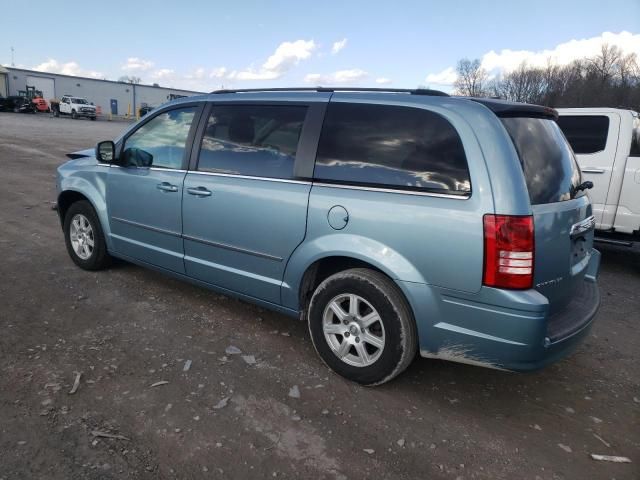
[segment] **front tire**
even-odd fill
[[[71,116],[74,120],[78,118],[77,115],[76,111],[74,110],[72,110]]]
[[[378,385],[389,381],[405,370],[414,358],[417,350],[417,333],[412,313],[402,293],[391,279],[376,271],[362,268],[356,268],[337,273],[324,280],[316,289],[310,301],[308,313],[310,334],[315,348],[322,359],[330,368],[343,377],[364,385]]]
[[[83,269],[92,271],[104,269],[111,264],[111,258],[107,251],[104,235],[99,221],[93,208],[88,201],[82,200],[72,204],[66,213],[64,223],[64,233],[67,250],[74,263]]]

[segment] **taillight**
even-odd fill
[[[514,289],[527,289],[533,286],[534,246],[534,228],[532,216],[515,216],[486,214],[484,218],[484,265],[483,284],[492,287]]]

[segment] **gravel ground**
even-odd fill
[[[573,356],[534,374],[515,374],[419,358],[399,379],[378,388],[363,388],[331,374],[316,356],[303,323],[123,262],[104,272],[90,273],[76,268],[67,255],[58,219],[50,204],[55,200],[55,170],[67,153],[116,136],[127,124],[51,118],[45,115],[0,113],[0,158],[2,185],[0,192],[0,329],[0,479],[344,478],[515,479],[640,479],[640,254],[604,247],[600,284],[604,301],[591,335]],[[589,453],[627,456],[633,463],[617,464],[591,460]],[[224,353],[229,346],[236,346],[243,355]],[[70,394],[77,374],[81,374],[77,392]]]

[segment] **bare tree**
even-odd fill
[[[139,84],[141,83],[141,79],[140,77],[132,76],[122,76],[117,80],[120,82],[134,84]]]
[[[466,58],[459,61],[457,65],[457,77],[454,85],[457,94],[467,96],[478,97],[486,95],[486,85],[488,76],[485,70],[481,66],[480,59],[470,60]]]
[[[625,55],[627,56],[620,56],[617,66],[617,73],[622,86],[627,86],[632,84],[634,79],[640,78],[640,66],[638,63],[637,55],[635,52]]]
[[[603,43],[601,47],[601,53],[595,57],[588,59],[588,61],[594,74],[599,78],[601,83],[603,84],[610,80],[616,74],[616,68],[621,56],[621,50],[616,46],[611,46],[605,43]]]
[[[523,62],[517,69],[501,77],[496,83],[494,89],[499,97],[518,102],[533,103],[541,103],[545,89],[545,70],[536,68],[530,68]]]
[[[636,54],[632,53],[626,55],[617,47],[604,44],[598,54],[590,58],[577,59],[566,65],[556,65],[549,59],[545,67],[540,68],[522,64],[516,70],[488,81],[485,71],[483,73],[479,61],[461,60],[458,64],[458,79],[456,83],[457,93],[465,95],[489,95],[516,101],[541,104],[556,107],[594,107],[603,106],[632,108],[640,111],[640,62]]]

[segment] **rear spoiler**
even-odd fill
[[[512,102],[498,99],[482,98],[477,98],[467,97],[468,99],[484,105],[492,111],[499,117],[523,117],[538,118],[558,120],[558,112],[553,108],[538,105],[523,103]]]

